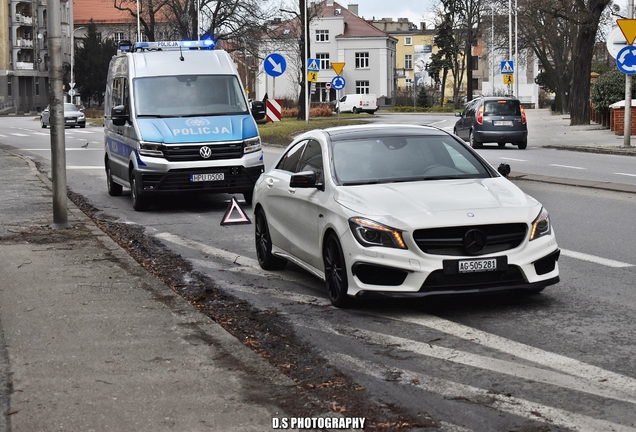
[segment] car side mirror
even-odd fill
[[[498,166],[497,170],[500,174],[506,178],[508,178],[509,175],[511,171],[511,168],[509,164],[502,163]]]
[[[260,101],[255,100],[251,102],[251,108],[250,110],[253,117],[256,121],[262,120],[265,118],[266,114],[265,104],[261,101]]]
[[[455,117],[462,117],[462,113],[460,112],[455,112]]]
[[[316,172],[312,171],[305,171],[292,175],[290,181],[290,188],[316,188],[320,190],[324,190],[324,184],[320,183],[317,183],[317,179]]]
[[[111,120],[115,126],[124,126],[128,120],[129,121],[130,117],[125,106],[126,105],[117,105],[111,109]]]

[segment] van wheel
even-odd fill
[[[358,114],[359,110],[358,112],[358,109],[355,107],[352,108],[352,113],[354,114]]]
[[[131,187],[131,196],[133,208],[136,211],[144,211],[148,209],[148,198],[140,194],[139,187],[136,177],[135,173],[131,171],[131,177],[130,181]]]
[[[472,131],[470,131],[469,136],[469,142],[471,147],[474,148],[480,148],[482,147],[482,143],[474,139],[474,135]]]
[[[523,149],[522,150],[527,148],[527,140],[523,141],[516,143],[519,149]]]
[[[107,183],[108,192],[110,196],[121,196],[123,190],[122,186],[118,184],[113,181],[110,167],[108,163],[107,163],[106,167]]]

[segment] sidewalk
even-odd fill
[[[46,178],[38,173],[32,162],[0,149],[0,282],[0,383],[0,407],[8,416],[0,415],[0,430],[23,431],[263,431],[271,429],[271,419],[276,414],[284,416],[284,410],[272,404],[276,393],[295,385],[218,325],[203,315],[143,269],[69,201],[69,220],[73,229],[55,230],[48,228],[52,221],[52,194]]]

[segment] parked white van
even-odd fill
[[[373,115],[378,109],[378,102],[375,94],[346,94],[340,99],[336,105],[336,111],[357,113],[366,112]]]
[[[130,188],[133,208],[138,211],[147,209],[150,197],[161,194],[206,193],[241,193],[247,203],[251,204],[254,184],[264,169],[261,140],[235,65],[227,52],[214,49],[213,41],[202,41],[121,43],[118,53],[110,62],[105,97],[105,151],[104,160],[107,178],[108,193],[112,196],[121,195],[124,187]]]

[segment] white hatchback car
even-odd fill
[[[558,257],[560,252],[546,209],[499,173],[465,143],[436,127],[366,124],[310,131],[296,138],[279,159],[256,183],[254,195],[255,240],[258,261],[265,270],[282,269],[289,260],[325,280],[332,305],[345,307],[352,297],[382,296],[405,297],[515,290],[534,294],[559,281]]]

